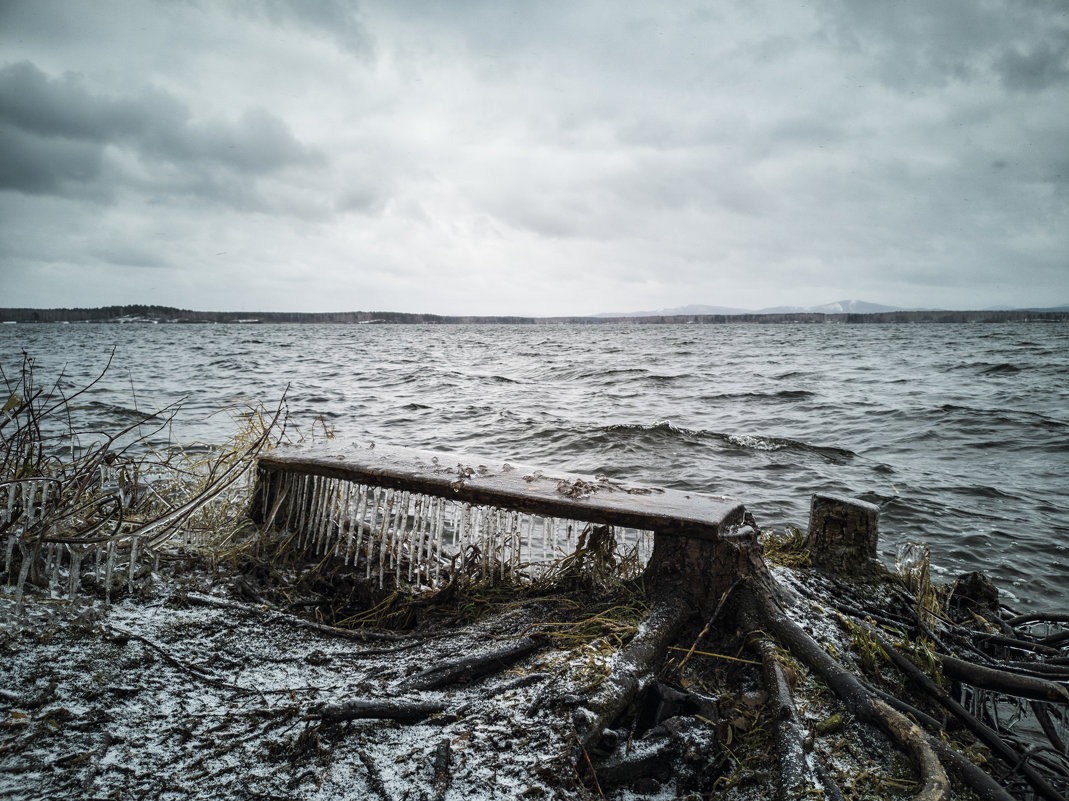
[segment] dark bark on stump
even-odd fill
[[[812,497],[811,509],[806,545],[814,565],[825,569],[842,572],[868,568],[876,557],[879,508],[873,504],[855,499],[827,494],[816,494]]]
[[[741,526],[712,540],[658,532],[655,539],[654,548],[644,574],[644,581],[653,598],[672,595],[684,598],[693,605],[701,617],[708,618],[725,593],[729,592],[740,578],[759,577],[771,584],[755,528],[748,526]]]
[[[686,622],[698,616],[707,619],[741,578],[748,577],[771,592],[772,583],[754,527],[744,525],[710,538],[657,531],[653,552],[644,574],[644,582],[652,600],[651,612],[636,636],[621,652],[609,677],[575,717],[576,729],[584,748],[596,743],[607,726],[624,713],[648,678],[655,674],[665,652]]]

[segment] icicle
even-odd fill
[[[49,544],[49,560],[51,563],[51,576],[49,582],[49,594],[52,598],[59,596],[60,580],[60,572],[62,561],[62,552],[60,544]]]
[[[518,563],[519,541],[518,527],[519,525],[519,511],[511,511],[507,517],[507,524],[508,559],[503,561],[503,571],[506,560],[508,565],[508,571],[510,575],[516,575]]]
[[[259,475],[263,485],[261,512],[261,518],[266,520],[275,495],[279,492],[280,488],[277,486],[280,482],[281,475],[276,471],[266,471],[260,468]]]
[[[13,481],[8,484],[7,502],[0,516],[2,522],[7,523],[11,521],[14,513],[14,507],[17,484]]]
[[[112,584],[112,579],[115,565],[116,547],[114,540],[108,542],[106,570],[105,575],[105,600],[106,604],[110,604],[110,599]]]
[[[289,532],[295,532],[300,508],[300,496],[303,485],[304,476],[297,474],[290,474],[288,481],[289,489],[290,487],[289,500],[287,503],[286,516],[282,531]]]
[[[29,529],[33,524],[35,517],[35,511],[34,500],[36,493],[36,483],[30,480],[22,481],[22,497],[23,515],[25,519],[23,526],[24,531]]]
[[[384,585],[384,577],[386,553],[386,545],[393,508],[397,491],[395,490],[388,490],[385,506],[382,518],[382,526],[378,536],[378,585],[381,590]]]
[[[323,495],[321,503],[321,511],[319,519],[319,530],[317,546],[317,553],[327,553],[331,525],[334,515],[334,504],[338,488],[338,481],[330,479],[324,479]]]
[[[5,575],[7,578],[7,589],[10,593],[12,586],[11,566],[13,555],[14,547],[17,541],[17,537],[13,534],[8,536],[5,558]]]
[[[315,524],[318,516],[320,496],[324,479],[319,476],[312,476],[307,503],[307,513],[300,530],[304,545],[304,549],[309,551],[314,548],[315,540]]]
[[[287,516],[284,531],[295,533],[299,530],[298,524],[302,507],[301,502],[304,490],[304,486],[307,476],[296,474],[291,474],[288,482],[290,487],[289,500],[287,503]]]
[[[416,510],[417,519],[413,529],[410,545],[408,579],[411,585],[414,576],[417,583],[422,583],[420,578],[423,568],[423,546],[426,536],[426,532],[429,521],[430,511],[435,499],[431,496],[420,494]]]
[[[477,561],[484,555],[483,543],[481,542],[483,518],[483,510],[477,506],[471,506],[469,520],[467,542],[468,549],[474,551],[473,555]],[[473,571],[478,568],[478,562],[472,566]]]
[[[139,537],[132,537],[131,539],[127,587],[128,593],[132,595],[134,588],[134,580],[137,563],[137,552],[139,541]]]
[[[423,524],[423,509],[426,498],[423,494],[416,496],[413,512],[414,517],[410,535],[410,540],[408,550],[409,558],[408,562],[407,581],[411,584],[416,561],[418,558],[420,539],[420,529]]]
[[[47,480],[42,482],[41,483],[41,497],[39,503],[40,511],[43,518],[47,504],[47,500],[51,483],[52,482]]]
[[[386,550],[387,566],[391,568],[396,568],[395,549],[395,542],[400,538],[406,519],[410,495],[409,491],[402,491],[388,529],[383,544]]]
[[[420,495],[413,492],[404,508],[401,518],[400,528],[394,541],[394,570],[396,587],[400,587],[403,561],[402,557],[406,550],[410,551],[410,541],[415,527],[418,523],[418,506]]]
[[[505,566],[509,560],[509,556],[506,549],[507,543],[507,513],[503,510],[497,509],[495,515],[495,523],[493,535],[494,539],[495,554],[498,566],[498,576],[499,580],[503,580],[505,575]]]
[[[387,494],[382,492],[381,488],[377,487],[374,490],[370,516],[365,547],[365,561],[366,565],[365,578],[369,579],[371,575],[372,565],[372,557],[374,542],[378,526],[377,521],[380,510],[380,498]]]
[[[438,586],[442,561],[443,533],[447,508],[447,503],[444,499],[440,499],[434,522],[434,530],[432,535],[431,552],[434,564],[434,572],[432,580],[432,587]]]
[[[511,534],[511,538],[513,545],[511,568],[513,574],[517,576],[519,567],[522,562],[522,513],[516,510],[513,515]]]
[[[339,510],[336,547],[343,559],[347,558],[348,550],[352,538],[353,496],[356,487],[351,481],[345,481],[343,485],[343,500]]]
[[[363,537],[365,524],[364,519],[367,512],[369,488],[359,484],[357,487],[358,494],[356,511],[353,522],[356,530],[356,536],[355,543],[352,550],[352,558],[354,567],[359,560],[359,553],[360,547]]]
[[[72,601],[77,597],[80,591],[80,583],[81,563],[83,555],[82,548],[72,545],[67,545],[70,558],[69,576],[68,587],[68,596]]]
[[[293,475],[279,473],[275,490],[276,494],[271,497],[271,512],[265,524],[266,528],[281,532],[288,530],[288,521],[293,504]]]
[[[23,547],[20,542],[20,552],[22,557],[22,561],[17,582],[15,591],[16,615],[21,615],[23,608],[23,595],[25,583],[30,569],[31,555],[28,548]]]
[[[302,478],[298,504],[296,525],[297,541],[297,547],[301,550],[306,519],[308,515],[309,496],[311,492],[311,486],[313,483],[313,477],[309,475],[303,475]]]
[[[491,518],[492,526],[490,532],[490,544],[492,551],[492,558],[489,565],[492,571],[495,559],[501,565],[504,561],[504,557],[502,541],[502,511],[499,509],[495,509]]]
[[[302,503],[302,518],[298,528],[299,538],[299,546],[306,550],[311,548],[313,540],[312,535],[314,520],[316,514],[319,486],[322,479],[318,476],[309,476],[306,499]]]
[[[425,584],[424,577],[429,575],[429,564],[426,551],[431,529],[433,522],[433,513],[438,499],[432,496],[423,496],[423,507],[421,511],[421,517],[419,530],[414,538],[412,560],[415,566],[415,575],[417,583]]]
[[[403,556],[407,556],[409,565],[408,578],[411,582],[412,566],[415,559],[415,547],[418,542],[420,529],[423,521],[423,511],[428,498],[423,493],[413,494],[410,525],[406,527],[405,538],[400,542],[399,559]]]
[[[323,513],[327,481],[326,477],[315,476],[311,495],[309,516],[305,526],[306,534],[306,549],[315,551],[318,541],[318,525]]]
[[[305,482],[304,492],[300,499],[300,517],[297,523],[297,548],[302,551],[307,551],[311,539],[308,535],[315,512],[315,490],[320,481],[320,476],[308,476]]]
[[[316,499],[316,504],[312,520],[309,526],[310,546],[317,555],[322,552],[325,530],[325,521],[327,517],[332,483],[330,479],[325,477],[320,477]]]
[[[404,544],[408,536],[409,523],[412,512],[413,495],[407,491],[403,497],[403,501],[398,516],[399,520],[392,540],[391,561],[398,587],[400,581],[401,559],[400,559]]]
[[[339,498],[336,517],[335,540],[332,546],[332,550],[335,556],[341,556],[343,561],[347,559],[348,547],[351,542],[352,534],[351,521],[352,517],[351,496],[353,486],[351,482],[345,481],[340,484]],[[345,541],[343,546],[343,537]]]
[[[534,555],[533,540],[535,517],[532,513],[526,516],[528,521],[527,530],[527,561],[534,563]],[[522,547],[521,545],[521,563],[523,562]]]
[[[466,568],[467,552],[467,547],[470,536],[470,527],[472,512],[472,508],[470,504],[466,504],[461,508],[460,519],[460,529],[456,536],[459,541],[460,565],[462,571]]]
[[[436,553],[440,555],[440,543],[444,513],[444,511],[447,501],[441,498],[437,498],[432,512],[433,516],[429,530],[429,540],[426,547],[426,559],[429,566],[436,558]],[[428,579],[431,575],[428,571]]]
[[[357,486],[347,481],[343,516],[345,537],[343,546],[342,544],[341,530],[339,530],[339,544],[342,548],[342,555],[343,564],[348,565],[354,537],[354,531],[357,524],[355,520],[354,495],[357,491]]]
[[[429,585],[432,579],[432,562],[435,544],[435,535],[441,508],[444,503],[443,499],[436,497],[432,499],[426,534],[424,539],[423,552],[424,577]]]
[[[443,500],[432,496],[429,501],[420,551],[420,562],[423,578],[429,585],[431,576],[431,557],[433,550],[433,540],[435,527],[438,515],[438,510]]]

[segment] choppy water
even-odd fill
[[[18,369],[23,349],[35,357],[42,381],[64,371],[70,386],[82,386],[99,372],[114,348],[114,363],[102,381],[76,403],[87,425],[106,427],[130,420],[130,412],[183,401],[176,431],[183,440],[221,441],[235,425],[219,408],[255,400],[273,407],[289,385],[289,410],[306,427],[319,415],[343,438],[465,452],[549,467],[630,478],[663,486],[735,496],[745,502],[762,526],[806,525],[810,493],[823,490],[849,494],[881,505],[881,556],[892,563],[897,544],[911,539],[930,542],[935,565],[949,576],[980,568],[994,577],[1011,602],[1023,607],[1069,608],[1069,326],[1051,323],[880,325],[476,326],[0,325],[0,363],[10,376]]]

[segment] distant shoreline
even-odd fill
[[[1019,310],[971,311],[949,310],[901,311],[870,313],[775,313],[655,315],[626,317],[578,316],[545,317],[497,316],[454,316],[392,312],[207,312],[156,306],[130,305],[93,308],[47,309],[19,308],[0,308],[0,323],[38,324],[53,323],[170,324],[405,324],[503,324],[526,325],[579,324],[615,325],[654,324],[773,324],[796,323],[831,324],[929,323],[1069,322],[1069,312],[1052,310]]]

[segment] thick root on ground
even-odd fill
[[[919,772],[922,788],[915,796],[916,801],[947,801],[950,797],[950,783],[941,763],[929,744],[925,733],[906,717],[875,697],[857,678],[834,659],[814,640],[783,612],[767,592],[760,590],[753,592],[751,587],[751,603],[764,628],[790,649],[792,654],[822,678],[841,700],[848,711],[862,720],[880,727],[912,758]]]

